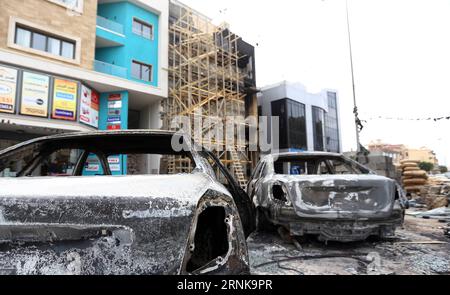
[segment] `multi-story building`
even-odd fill
[[[410,148],[406,150],[404,159],[413,160],[423,162],[427,162],[432,163],[436,168],[438,165],[438,160],[437,160],[435,152],[430,149],[426,147],[422,147],[419,149],[414,149]]]
[[[168,97],[168,31],[169,5],[167,0],[3,0],[0,4],[0,148],[20,141],[38,136],[63,132],[147,128],[161,128],[161,101]],[[127,157],[121,156],[111,161],[115,163],[114,173],[127,173]],[[158,162],[148,158],[142,165],[142,169],[155,172],[159,169]]]
[[[405,158],[407,148],[405,145],[401,144],[388,144],[384,143],[380,140],[376,140],[378,141],[373,141],[369,143],[368,148],[371,154],[378,155],[387,156],[391,158],[392,158],[394,165],[400,165],[400,161]]]
[[[368,148],[371,154],[380,154],[384,156],[388,156],[392,158],[395,165],[400,165],[400,161],[405,160],[410,160],[422,162],[427,162],[431,163],[437,167],[438,165],[438,160],[434,151],[426,147],[416,148],[411,148],[406,146],[402,144],[388,144],[384,143],[380,140],[376,140],[369,143]]]
[[[279,127],[276,131],[275,125],[268,119],[268,129],[272,132],[268,132],[268,142],[272,142],[272,136],[279,135],[279,151],[317,151],[342,152],[342,145],[340,127],[339,102],[337,92],[332,90],[324,90],[316,94],[308,93],[303,85],[296,83],[290,83],[285,81],[280,83],[262,88],[258,98],[258,112],[260,116],[273,117],[279,117]]]

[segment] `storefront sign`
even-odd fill
[[[121,123],[121,117],[119,116],[108,116],[107,121],[108,123],[112,123],[119,124]]]
[[[108,109],[108,116],[120,116],[121,114],[121,109]]]
[[[107,126],[107,130],[119,130],[121,129],[121,125],[119,124],[108,124]]]
[[[85,167],[84,165],[83,175],[94,175],[96,174],[92,172],[102,173],[102,170],[100,162],[96,154],[91,153],[88,157],[87,156]]]
[[[91,97],[91,118],[92,126],[96,128],[98,128],[99,116],[99,110],[100,94],[94,90],[92,90]]]
[[[75,116],[76,112],[77,93],[78,87],[77,83],[73,81],[64,80],[60,79],[54,79],[54,94],[53,99],[52,118],[74,121],[77,120]]]
[[[108,107],[109,109],[120,108],[122,107],[122,102],[120,101],[108,101]]]
[[[122,102],[122,98],[121,94],[110,94],[108,97],[108,107],[107,126],[107,130],[120,130],[121,128],[121,114]]]
[[[111,173],[112,172],[116,172],[121,171],[120,162],[120,156],[110,156],[109,158],[108,156],[108,161]]]
[[[88,163],[86,167],[85,166],[85,171],[90,172],[98,172],[100,170],[100,166],[101,165],[97,164]]]
[[[98,93],[90,89],[83,85],[81,87],[81,92],[80,115],[80,122],[82,122],[93,127],[98,128],[98,123],[99,101],[99,97]]]
[[[120,162],[120,161],[119,157],[114,156],[110,156],[108,159],[108,163],[111,164],[119,164]]]
[[[110,94],[108,97],[108,101],[121,101],[122,97],[121,98],[121,94]]]
[[[29,72],[23,72],[22,93],[20,111],[21,114],[35,116],[44,117],[48,117],[48,107],[49,85],[50,78],[48,76]]]
[[[0,66],[0,112],[14,113],[17,83],[17,79],[18,71],[14,69],[6,67]]]

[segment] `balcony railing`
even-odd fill
[[[100,16],[97,16],[97,26],[108,30],[119,34],[123,35],[124,33],[123,25],[119,23],[115,22]]]
[[[123,78],[127,79],[127,69],[122,67],[96,60],[94,60],[94,69],[95,71]]]

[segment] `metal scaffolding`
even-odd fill
[[[239,68],[238,62],[242,56],[238,51],[238,41],[240,37],[230,32],[226,25],[214,26],[209,18],[178,2],[170,1],[169,47],[169,98],[163,102],[163,125],[165,129],[175,130],[181,127],[173,124],[176,118],[184,117],[185,123],[187,119],[190,125],[191,135],[197,143],[210,149],[235,176],[242,187],[246,186],[246,168],[249,163],[248,144],[245,139],[245,99],[246,93],[244,87],[245,69]],[[169,173],[179,173],[190,169],[190,162],[184,159],[172,157],[168,159],[168,164]],[[228,132],[233,131],[233,136],[227,136],[223,130],[226,125]],[[201,126],[201,131],[195,131],[195,126]]]

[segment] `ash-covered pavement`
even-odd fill
[[[363,242],[343,243],[329,242],[327,246],[312,237],[300,242],[303,249],[300,251],[292,244],[283,240],[276,232],[255,232],[248,239],[251,269],[252,274],[297,275],[337,274],[341,275],[368,274],[380,275],[397,274],[450,274],[450,238],[444,235],[445,223],[441,223],[436,220],[431,220],[409,216],[406,216],[404,227],[396,230],[396,238],[388,241],[379,241],[372,239]]]

